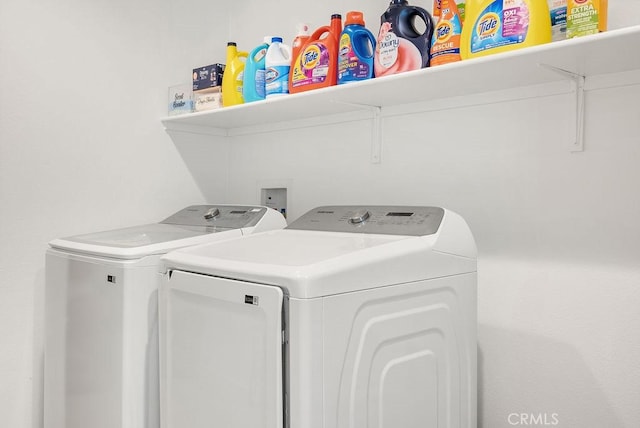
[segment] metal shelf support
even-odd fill
[[[585,105],[584,90],[585,92],[585,76],[569,71],[545,64],[538,64],[539,66],[557,74],[559,74],[567,78],[572,81],[573,92],[575,96],[575,125],[574,130],[575,134],[573,136],[570,151],[573,152],[580,152],[584,151],[584,127]]]
[[[362,109],[371,111],[373,115],[372,120],[371,149],[370,163],[377,164],[381,163],[382,145],[383,138],[382,127],[382,107],[363,104],[343,102],[333,100],[333,102],[345,105],[355,106]]]

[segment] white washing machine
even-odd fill
[[[269,208],[257,206],[200,205],[187,207],[159,223],[53,240],[46,254],[44,428],[151,428],[159,426],[158,389],[157,295],[159,259],[165,252],[186,246],[227,239],[283,227],[287,225],[281,214]]]
[[[161,427],[166,428],[284,428],[415,428],[467,428],[476,427],[476,303],[477,277],[476,246],[467,224],[459,215],[439,207],[325,206],[310,211],[283,230],[171,252],[162,258],[165,271],[160,288]]]

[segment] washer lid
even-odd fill
[[[49,243],[52,248],[79,253],[97,255],[121,259],[134,259],[153,254],[163,254],[171,250],[190,245],[207,242],[211,240],[208,236],[214,233],[226,232],[228,234],[236,229],[225,228],[163,224],[150,224],[126,228],[74,236],[54,240]],[[237,230],[237,236],[241,236],[241,232]]]
[[[226,239],[242,235],[241,229],[256,226],[267,213],[267,208],[260,206],[216,205],[193,205],[183,209],[157,224],[148,224],[57,239],[50,242],[52,248],[78,253],[121,259],[134,259],[154,254],[162,254],[175,249],[217,240]]]

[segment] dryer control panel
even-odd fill
[[[165,224],[196,226],[215,226],[221,228],[235,229],[239,228],[255,226],[264,215],[267,209],[266,207],[252,206],[236,206],[214,205],[194,205],[183,209],[161,222]]]
[[[313,209],[302,216],[285,229],[307,230],[375,234],[383,234],[417,236],[424,236],[433,234],[438,231],[444,215],[444,209],[436,207],[395,206],[326,206]]]

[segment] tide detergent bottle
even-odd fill
[[[456,7],[458,11],[458,14],[461,24],[464,24],[464,19],[466,15],[467,5],[468,1],[464,0],[457,0],[456,3]],[[442,0],[434,0],[432,15],[436,24],[440,21],[441,6]]]
[[[365,28],[365,24],[362,12],[352,11],[347,13],[347,15],[344,28],[340,37],[338,61],[338,84],[342,84],[350,82],[369,79],[373,77],[373,67],[375,44],[375,39],[372,33]]]
[[[238,51],[235,42],[229,42],[227,45],[227,50],[225,71],[223,75],[222,88],[222,102],[224,107],[240,104],[244,103],[243,96],[243,90],[245,62],[249,52]]]
[[[262,43],[252,50],[248,55],[245,66],[243,82],[243,97],[245,103],[261,100],[264,100],[266,95],[265,90],[265,74],[266,66],[265,59],[267,50],[271,41],[271,37],[265,37]]]
[[[425,9],[415,6],[410,6],[406,0],[392,0],[388,8],[381,17],[381,24],[375,51],[375,76],[378,77],[429,67],[431,41],[433,30],[433,21],[431,16]],[[417,19],[421,21],[425,31],[416,28]]]
[[[461,60],[460,49],[460,38],[462,30],[462,24],[455,0],[435,0],[434,5],[435,10],[435,1],[440,5],[439,17],[434,31],[431,49],[431,60],[430,65],[435,66]]]
[[[461,54],[464,59],[493,54],[550,42],[552,37],[550,15],[547,0],[474,0],[470,11],[468,7],[461,38]]]
[[[307,24],[303,23],[299,23],[297,27],[297,34],[293,41],[291,48],[292,54],[292,60],[295,60],[298,56],[301,50],[307,42],[310,37],[308,33],[309,28]]]
[[[339,38],[342,31],[342,19],[340,14],[334,14],[331,18],[331,25],[318,28],[310,37],[296,58],[292,60],[289,84],[290,94],[335,85],[337,81],[337,65],[339,42]]]

